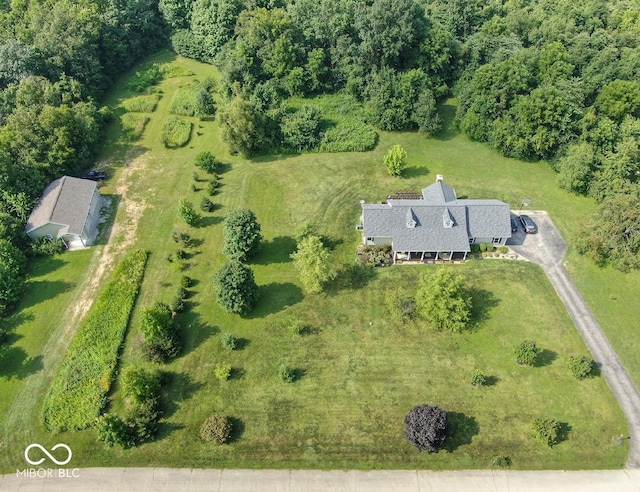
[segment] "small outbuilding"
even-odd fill
[[[30,214],[25,230],[28,236],[34,240],[40,238],[59,238],[63,240],[69,249],[87,248],[97,237],[97,229],[102,201],[95,181],[67,176],[63,176],[50,184],[44,191],[39,202]]]

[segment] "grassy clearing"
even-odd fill
[[[185,146],[190,141],[193,125],[191,122],[180,118],[168,118],[163,127],[161,139],[162,143],[168,148],[177,148]]]
[[[179,87],[174,94],[170,110],[172,114],[183,116],[196,116],[201,118],[214,116],[215,110],[212,97],[209,92],[208,84],[195,82],[185,86]]]
[[[122,103],[123,108],[128,112],[133,112],[152,113],[156,109],[158,101],[160,100],[161,94],[157,93],[153,94],[138,96],[124,100]]]
[[[126,113],[120,116],[120,119],[123,135],[126,140],[130,142],[136,141],[140,139],[146,126],[150,119],[147,115]]]
[[[135,250],[121,261],[107,284],[94,303],[79,329],[77,334],[67,353],[45,402],[43,413],[44,425],[51,430],[81,429],[88,427],[100,414],[106,403],[105,397],[109,390],[117,357],[143,276],[147,253],[142,250]]]
[[[377,201],[400,189],[421,189],[441,172],[460,196],[503,199],[517,210],[524,197],[532,199],[531,208],[548,210],[566,238],[579,227],[579,218],[594,210],[592,202],[557,189],[554,172],[544,163],[525,163],[501,157],[489,148],[469,141],[452,127],[453,100],[441,106],[446,125],[439,136],[429,139],[418,133],[380,133],[378,145],[370,152],[258,157],[249,161],[228,154],[215,121],[200,121],[189,145],[168,153],[161,144],[162,126],[170,117],[172,94],[189,80],[179,77],[162,81],[163,96],[137,147],[144,150],[150,171],[133,178],[128,192],[145,197],[147,209],[140,223],[136,246],[151,251],[138,303],[142,306],[173,299],[182,275],[193,277],[186,312],[178,315],[185,350],[165,368],[171,379],[163,394],[164,414],[158,441],[124,452],[97,444],[93,429],[64,434],[79,466],[148,466],[467,469],[489,467],[494,456],[509,454],[515,468],[548,469],[620,468],[625,463],[628,443],[615,447],[610,436],[626,433],[626,424],[602,377],[578,382],[566,370],[566,356],[585,353],[585,347],[542,272],[532,265],[491,260],[460,266],[484,309],[485,321],[475,332],[459,336],[436,332],[420,324],[401,326],[388,321],[381,300],[391,284],[409,288],[428,267],[379,268],[363,289],[349,288],[342,275],[333,291],[319,296],[304,296],[289,257],[295,246],[293,236],[297,227],[308,220],[316,223],[320,232],[331,239],[335,264],[352,263],[358,235],[354,227],[359,215],[358,200]],[[211,291],[213,274],[226,261],[222,254],[222,220],[228,209],[248,207],[255,211],[267,240],[261,253],[252,263],[261,296],[255,311],[245,318],[229,315],[218,307]],[[207,149],[225,164],[214,213],[205,214],[202,227],[190,230],[196,242],[179,270],[164,259],[178,249],[171,237],[178,200],[184,197],[198,204],[207,189],[191,190],[194,157]],[[418,403],[435,403],[451,413],[454,431],[446,449],[435,455],[420,454],[402,437],[404,414]],[[7,452],[0,455],[0,469],[11,472],[23,459],[24,446],[31,442],[56,443],[57,437],[25,422],[21,440],[5,429]],[[200,441],[197,434],[204,419],[217,412],[232,416],[236,427],[231,444],[210,447]],[[529,437],[531,421],[537,417],[552,417],[571,426],[567,439],[550,450]],[[512,361],[511,348],[524,338],[534,339],[545,352],[541,367],[521,368]],[[393,144],[401,144],[408,152],[408,169],[404,178],[389,178],[381,160]],[[141,365],[136,308],[123,352],[123,364]],[[629,293],[620,294],[620,330],[632,335],[633,294],[640,286],[628,280]],[[179,58],[173,63],[203,78],[217,75],[214,68]],[[590,282],[618,277],[596,277],[570,252],[567,265]],[[125,148],[111,146],[120,134],[111,127],[103,161],[117,160]],[[298,381],[284,385],[277,372],[282,363],[301,371]],[[469,381],[475,369],[483,369],[491,379],[487,387],[473,388]],[[289,328],[291,319],[300,319],[313,328],[307,336],[294,335]],[[232,332],[240,342],[237,350],[224,350],[220,337]],[[217,364],[232,365],[230,380],[220,381],[214,375]],[[116,390],[109,399],[112,412],[124,408],[123,396]],[[34,392],[30,405],[41,406],[43,392]],[[112,97],[114,104],[131,93],[117,90]],[[152,60],[161,64],[172,60],[165,52]],[[523,305],[532,309],[528,318],[522,315]],[[594,297],[608,288],[599,285]],[[602,305],[613,302],[605,293]]]

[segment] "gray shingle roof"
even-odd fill
[[[458,200],[453,189],[438,180],[436,183],[423,189],[423,199],[404,200],[400,199],[389,199],[386,204],[363,204],[363,236],[368,237],[383,237],[392,238],[394,251],[470,251],[469,238],[502,238],[511,236],[509,205],[498,200]],[[407,226],[411,216],[417,222],[415,227]],[[453,221],[453,225],[447,228],[448,221]]]
[[[454,189],[439,180],[422,190],[423,200],[433,203],[444,203],[454,201],[458,198],[457,197]]]
[[[67,176],[63,176],[50,184],[44,191],[39,202],[31,213],[26,226],[26,233],[49,223],[53,223],[68,226],[67,234],[81,234],[96,186],[94,181]]]

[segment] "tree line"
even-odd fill
[[[639,228],[611,228],[610,213],[625,218],[638,198],[640,123],[640,8],[632,1],[569,0],[509,1],[460,0],[445,2],[430,0],[194,0],[160,0],[160,10],[172,30],[172,45],[178,53],[220,66],[224,102],[220,114],[224,135],[231,148],[247,156],[276,148],[290,138],[296,151],[305,149],[304,135],[317,126],[318,114],[307,107],[293,118],[283,111],[282,102],[290,97],[340,91],[353,95],[365,105],[368,122],[383,130],[417,129],[432,135],[441,128],[435,102],[453,94],[460,100],[455,123],[472,139],[487,143],[503,154],[525,160],[546,159],[558,173],[558,185],[574,193],[591,196],[603,206],[578,239],[579,249],[601,263],[611,262],[622,271],[640,266]]]

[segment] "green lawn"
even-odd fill
[[[179,316],[186,346],[181,356],[165,368],[172,376],[165,393],[165,416],[158,441],[134,450],[109,449],[96,442],[94,430],[48,435],[36,420],[5,421],[1,470],[10,471],[20,462],[25,433],[42,443],[67,442],[74,451],[74,466],[131,465],[218,467],[393,468],[487,468],[495,455],[510,455],[514,467],[537,469],[620,468],[626,460],[627,446],[612,446],[611,437],[626,432],[626,422],[602,377],[579,382],[568,376],[566,357],[587,351],[542,271],[531,264],[486,260],[459,267],[467,276],[486,320],[474,332],[462,335],[435,332],[422,325],[399,326],[386,320],[382,298],[391,284],[411,289],[421,273],[435,267],[399,267],[379,270],[363,288],[353,290],[343,278],[327,295],[304,296],[288,256],[296,246],[292,238],[298,225],[311,220],[333,244],[336,267],[353,261],[357,238],[358,200],[378,201],[397,189],[421,189],[441,174],[460,196],[503,199],[517,209],[523,198],[532,198],[531,208],[548,210],[566,238],[579,226],[578,219],[595,209],[591,200],[575,197],[557,188],[554,174],[545,163],[525,163],[505,158],[452,130],[453,100],[442,107],[447,124],[440,137],[429,139],[417,133],[381,133],[378,147],[365,153],[264,156],[250,160],[228,155],[216,122],[187,118],[194,126],[191,141],[182,149],[165,149],[160,137],[174,91],[190,77],[166,79],[159,88],[164,92],[139,141],[132,144],[145,165],[130,177],[128,194],[144,197],[146,209],[138,225],[135,246],[151,251],[123,357],[122,364],[139,363],[140,337],[136,326],[140,308],[159,300],[170,301],[184,273],[196,279],[186,313]],[[243,206],[254,209],[267,240],[262,253],[252,262],[261,297],[256,310],[245,318],[226,314],[216,305],[212,291],[212,276],[225,260],[222,254],[222,220],[227,210]],[[191,190],[194,156],[207,149],[228,165],[218,194],[211,199],[220,206],[214,213],[205,213],[204,227],[190,230],[197,242],[182,273],[165,259],[178,248],[170,237],[173,228],[187,229],[175,217],[179,198],[186,197],[197,205],[207,190]],[[417,453],[404,439],[402,418],[413,405],[424,403],[436,404],[450,412],[453,430],[445,450],[433,455]],[[632,305],[627,298],[604,295],[599,275],[620,276],[599,271],[571,253],[569,267],[588,300],[599,299],[595,311],[619,350],[614,332],[630,333]],[[239,425],[234,442],[221,448],[200,443],[197,429],[207,415],[220,412],[233,416]],[[550,450],[528,437],[530,420],[538,416],[550,416],[570,425],[569,438]],[[541,367],[522,369],[513,362],[512,346],[525,338],[534,338],[545,351]],[[117,121],[110,127],[102,157],[118,177],[127,149]],[[381,158],[397,142],[407,150],[409,166],[405,179],[387,177]],[[1,409],[10,407],[21,381],[0,379]],[[287,385],[278,380],[277,369],[282,362],[305,371],[300,381]],[[286,320],[299,317],[318,330],[303,338],[286,332]],[[218,75],[211,67],[180,58],[175,62],[200,78]],[[220,334],[230,331],[243,340],[241,351],[227,352],[220,347]],[[494,382],[486,388],[471,388],[470,377],[475,368],[484,369]],[[222,384],[212,375],[216,363],[229,362],[234,368],[232,379]],[[51,322],[49,310],[38,305],[23,324]],[[87,259],[65,278],[80,280],[87,270]],[[115,105],[133,95],[127,91],[114,91],[110,104]],[[55,306],[68,306],[72,298],[67,290],[55,298]],[[638,277],[628,276],[629,298],[640,289]],[[31,394],[37,416],[45,387]],[[608,309],[621,315],[617,325],[607,323]],[[105,194],[116,194],[115,178],[102,189]],[[119,410],[123,403],[115,390],[112,409]],[[171,56],[163,52],[152,61],[169,61]],[[45,275],[46,279],[62,270],[62,266]],[[76,258],[75,254],[60,257],[66,262]],[[633,361],[631,348],[625,355]]]

